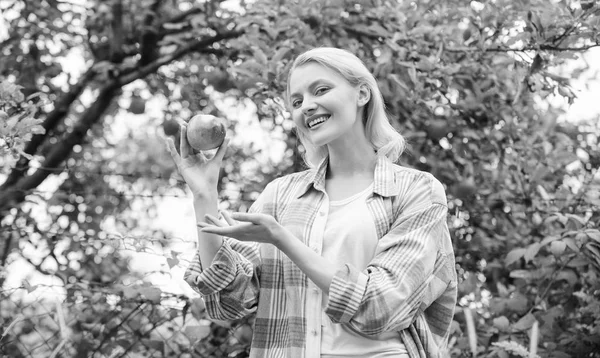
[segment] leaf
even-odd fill
[[[186,27],[187,25],[187,23],[182,22],[180,23],[167,23],[163,24],[164,29],[169,30],[180,30]]]
[[[533,314],[529,313],[528,314],[524,316],[512,326],[514,332],[529,330],[531,328],[536,320],[535,316]]]
[[[563,238],[563,240],[562,241],[572,250],[577,253],[581,250],[580,249],[576,243],[574,239],[570,238]]]
[[[463,41],[466,41],[471,38],[472,34],[470,28],[468,28],[463,32],[462,37]]]
[[[45,134],[45,132],[46,132],[44,127],[40,125],[35,125],[30,128],[30,133],[35,134]]]
[[[179,261],[179,259],[175,258],[167,258],[167,263],[169,266],[169,268],[173,268],[173,267],[178,265]]]
[[[275,40],[277,37],[279,33],[279,32],[277,29],[273,28],[269,25],[261,27],[262,31],[263,29],[267,33],[272,40]]]
[[[521,313],[522,313],[526,312],[529,306],[528,300],[526,296],[520,293],[515,293],[510,299],[506,301],[506,309],[507,309],[514,312]]]
[[[590,239],[595,240],[595,241],[600,243],[600,231],[596,229],[588,229],[590,230],[586,230],[585,233],[589,238]]]
[[[33,156],[25,152],[24,151],[23,149],[19,148],[17,148],[17,152],[21,155],[29,160],[33,160]]]
[[[507,254],[505,259],[505,263],[507,266],[515,262],[521,258],[525,254],[526,250],[525,248],[519,248],[511,250],[508,254]]]
[[[155,287],[143,287],[139,289],[139,292],[146,298],[151,301],[155,303],[160,303],[162,291],[159,288]]]
[[[143,339],[142,341],[143,345],[149,348],[162,352],[164,352],[165,348],[165,342],[161,340],[157,340]]]
[[[28,293],[30,293],[34,291],[38,288],[38,285],[33,285],[33,286],[26,280],[24,280],[22,284],[23,288],[25,288],[26,289]]]
[[[136,298],[139,292],[137,289],[132,287],[127,286],[123,288],[123,294],[126,299],[131,299]]]
[[[540,242],[540,246],[542,246],[542,247],[559,239],[561,239],[557,236],[547,236]]]
[[[291,49],[287,47],[280,47],[273,56],[272,59],[272,61],[277,62],[279,62],[286,57],[287,54],[290,53]]]
[[[513,278],[520,279],[530,280],[534,279],[539,278],[539,274],[538,273],[534,271],[524,270],[514,270],[510,272],[509,276]]]
[[[523,256],[526,262],[532,261],[539,251],[541,246],[540,243],[533,243],[527,248]]]
[[[178,47],[176,44],[170,44],[172,45],[162,46],[160,47],[159,52],[162,55],[168,55],[176,51]]]
[[[390,73],[387,77],[387,78],[392,80],[392,82],[407,92],[409,91],[409,89],[404,82],[400,79],[398,75],[394,73]]]
[[[544,188],[540,185],[539,185],[536,187],[538,192],[542,198],[543,200],[548,201],[552,199],[551,197]]]
[[[191,24],[193,28],[200,28],[205,26],[206,24],[206,15],[204,14],[195,14],[190,20],[190,24]]]
[[[556,277],[557,282],[558,281],[563,280],[567,282],[572,286],[574,286],[578,281],[578,277],[574,270],[568,269],[564,269],[566,270],[561,270]]]
[[[267,65],[268,61],[268,59],[264,52],[259,48],[257,47],[253,47],[253,51],[254,57],[260,65]]]
[[[562,255],[564,252],[566,248],[566,243],[563,241],[553,241],[550,246],[550,250],[552,253],[554,255],[558,257]]]
[[[195,326],[189,326],[185,327],[184,332],[185,335],[189,338],[194,341],[197,341],[202,339],[205,338],[210,335],[211,330],[209,326],[202,326],[199,325]]]
[[[567,265],[567,267],[576,268],[581,269],[579,268],[587,266],[591,263],[584,257],[576,257],[572,259],[571,259]]]
[[[367,28],[371,33],[380,37],[384,37],[385,38],[390,36],[390,32],[378,23],[374,23]]]
[[[501,331],[507,331],[510,326],[510,323],[508,319],[504,316],[499,316],[501,317],[494,318],[493,323],[494,327],[498,328]]]

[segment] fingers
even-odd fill
[[[237,224],[237,223],[231,216],[227,211],[222,211],[221,214],[227,223],[232,226]]]
[[[211,225],[203,223],[203,225],[199,224],[200,230],[201,232],[214,234],[229,237],[243,241],[249,241],[248,231],[252,225],[244,223],[245,224],[238,224],[234,226],[229,226],[223,227]]]
[[[184,158],[188,157],[191,151],[191,148],[189,143],[187,139],[187,126],[183,124],[181,124],[180,137],[180,149],[181,157]]]
[[[222,161],[228,146],[230,139],[227,137],[226,137],[221,145],[218,149],[213,159],[215,160]]]
[[[178,163],[179,159],[179,155],[176,149],[174,141],[172,138],[165,138],[165,142],[168,150],[172,158],[175,162],[176,163]]]
[[[224,227],[214,226],[210,226],[202,227],[200,230],[201,232],[213,234],[230,237],[234,237],[235,238],[234,234],[236,233],[236,230],[231,227]]]
[[[230,216],[235,220],[249,222],[253,224],[260,225],[263,221],[263,215],[259,214],[245,213],[234,213]]]
[[[207,223],[220,227],[225,227],[229,226],[229,225],[216,217],[212,215],[208,214],[206,216],[205,214],[205,219],[207,222]]]

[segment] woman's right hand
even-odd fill
[[[187,139],[187,124],[182,124],[180,132],[180,152],[178,153],[176,149],[174,140],[171,138],[167,138],[167,147],[181,175],[190,188],[195,200],[201,200],[208,199],[217,200],[217,184],[222,161],[230,139],[226,138],[213,157],[209,159],[201,152],[195,154],[193,149]]]

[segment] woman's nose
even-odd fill
[[[308,115],[313,114],[317,107],[315,103],[311,101],[304,101],[302,108],[302,111],[304,115]]]

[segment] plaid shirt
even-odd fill
[[[333,322],[346,324],[358,332],[373,336],[390,331],[397,331],[412,358],[447,357],[447,343],[457,297],[457,282],[453,249],[446,220],[447,208],[445,193],[442,184],[430,174],[396,165],[381,155],[375,167],[373,192],[366,201],[375,223],[379,240],[375,256],[365,270],[360,271],[348,263],[338,269],[330,286],[329,299],[324,311]],[[320,317],[313,317],[315,310],[307,309],[305,302],[316,286],[287,256],[270,244],[246,243],[226,238],[210,266],[203,270],[197,253],[183,278],[204,298],[209,317],[220,320],[234,320],[256,312],[254,334],[251,346],[251,357],[319,357],[320,333],[308,325],[316,322],[320,325]],[[315,247],[314,238],[310,235],[313,224],[324,199],[325,177],[328,162],[326,158],[317,168],[279,178],[270,183],[249,210],[271,215],[307,246]]]

